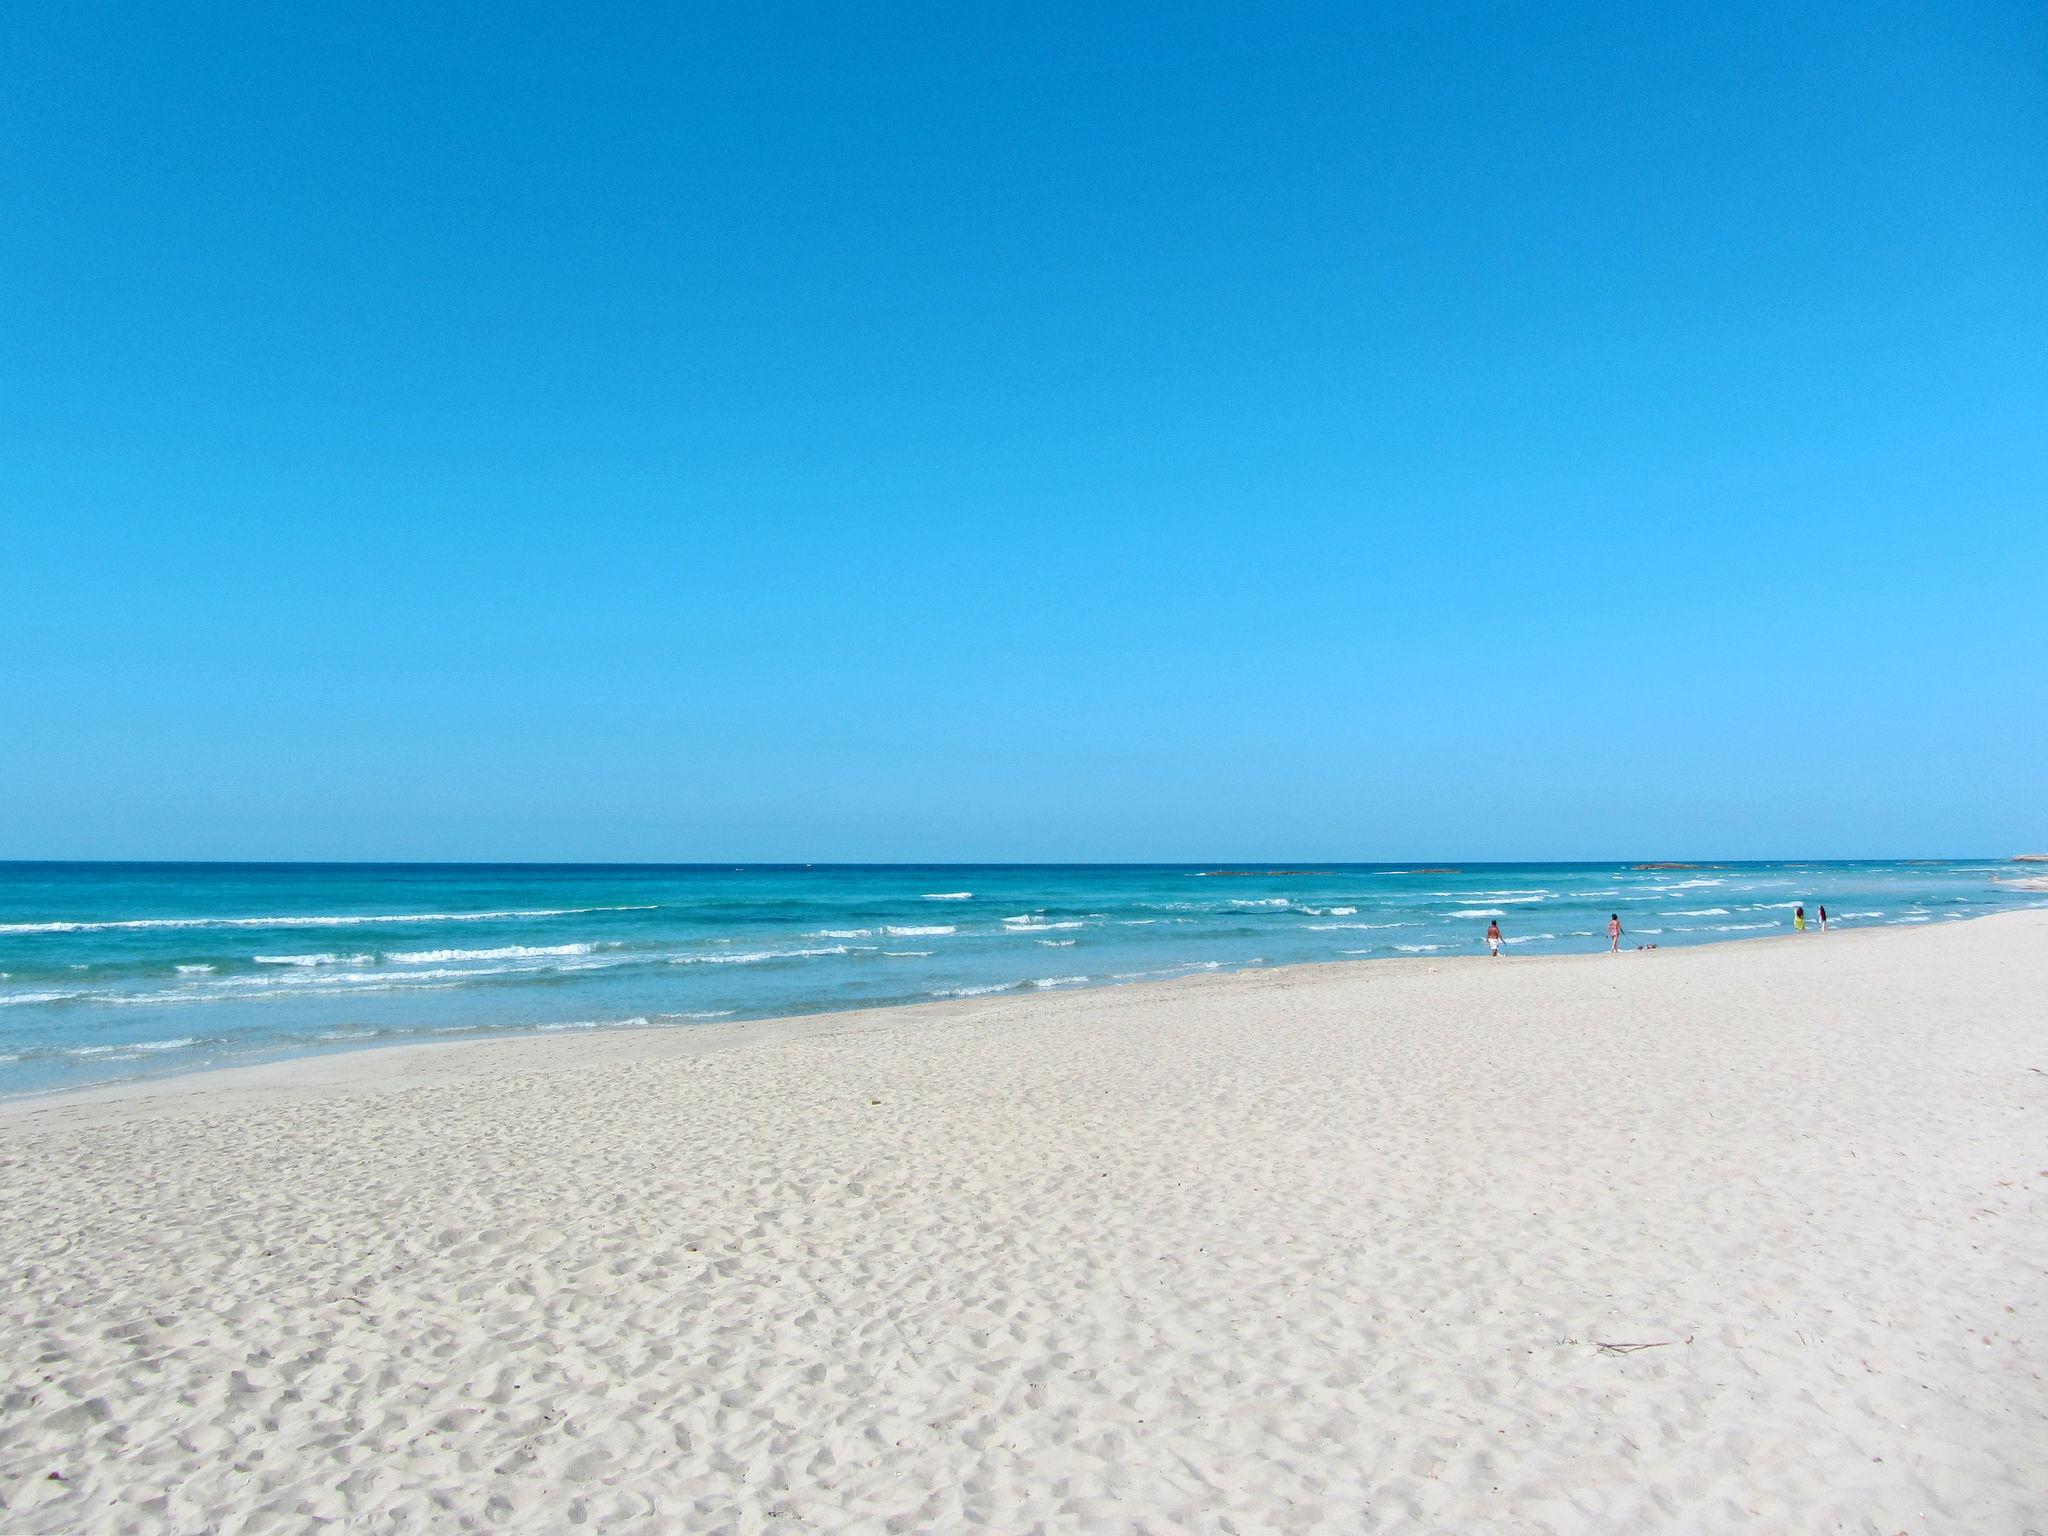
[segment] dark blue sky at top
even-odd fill
[[[1011,859],[1725,856],[2003,853],[2048,836],[2048,14],[2037,5],[798,8],[25,3],[0,13],[0,293],[0,857]]]

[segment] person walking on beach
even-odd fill
[[[1828,931],[1828,917],[1825,906],[1821,904],[1818,908],[1818,922],[1820,931],[1824,934]]]
[[[1610,953],[1618,953],[1623,930],[1618,914],[1611,914],[1608,929],[1610,940]]]
[[[1794,925],[1797,932],[1804,932],[1807,926],[1806,915],[1803,905],[1797,905],[1794,911]]]
[[[1485,937],[1492,957],[1499,957],[1503,940],[1497,918],[1489,922]]]

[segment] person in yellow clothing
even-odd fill
[[[1807,925],[1806,915],[1803,905],[1797,905],[1794,912],[1794,925],[1796,931],[1804,932]]]

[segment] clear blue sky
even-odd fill
[[[0,13],[0,857],[1015,859],[1639,857],[2003,853],[2048,846],[2048,21],[2039,4],[1769,6],[619,7],[16,0]]]

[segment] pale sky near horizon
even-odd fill
[[[0,14],[0,292],[0,857],[1023,860],[1940,856],[2048,849],[2048,12],[2037,5],[1030,7],[749,8],[19,3]]]

